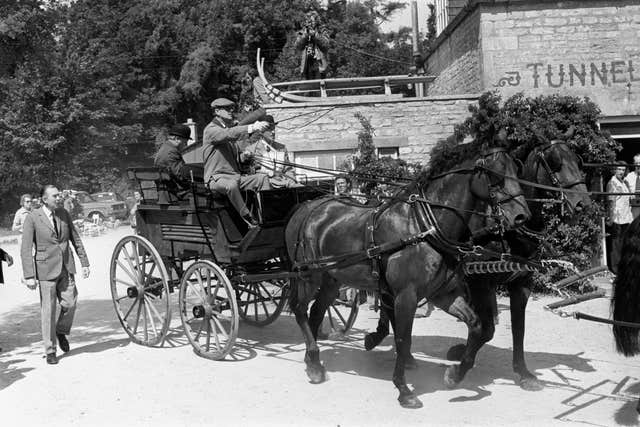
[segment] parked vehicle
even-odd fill
[[[85,218],[92,219],[97,216],[100,220],[111,219],[127,219],[128,212],[124,201],[117,193],[107,192],[96,193],[91,195],[88,192],[78,191],[73,193],[82,206]]]

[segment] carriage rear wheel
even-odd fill
[[[358,315],[360,302],[360,291],[350,288],[342,287],[338,298],[328,307],[324,324],[328,329],[323,326],[322,332],[330,338],[342,336],[346,334],[352,327]]]
[[[257,282],[243,283],[236,284],[237,296],[239,308],[239,316],[247,323],[256,326],[265,326],[271,323],[277,319],[282,311],[286,303],[289,286],[288,280],[266,280]]]
[[[238,329],[238,308],[235,295],[235,291],[223,270],[213,262],[206,260],[196,262],[187,268],[180,282],[179,300],[181,321],[187,336],[196,353],[202,357],[214,360],[224,359],[231,351],[236,340]]]
[[[163,261],[157,251],[149,241],[141,236],[132,235],[125,237],[119,241],[114,250],[110,265],[110,282],[112,297],[116,313],[121,324],[126,332],[134,342],[148,346],[154,346],[162,343],[168,330],[171,317],[168,285],[169,277]]]

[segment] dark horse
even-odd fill
[[[498,213],[498,222],[512,228],[524,222],[530,214],[519,185],[515,179],[517,166],[505,149],[493,148],[481,154],[475,167],[472,160],[466,160],[460,168],[444,173],[435,166],[431,166],[430,175],[407,186],[391,199],[377,207],[364,207],[339,198],[324,198],[301,205],[288,222],[285,232],[287,248],[294,270],[309,266],[309,272],[292,281],[289,303],[304,336],[306,347],[306,372],[312,383],[325,382],[327,372],[321,363],[316,338],[326,309],[338,294],[340,284],[390,295],[391,304],[383,305],[386,315],[394,322],[397,353],[393,381],[399,392],[399,403],[405,407],[421,407],[422,403],[408,387],[405,378],[405,362],[410,353],[413,319],[418,301],[426,297],[438,307],[465,322],[469,329],[468,342],[459,365],[448,367],[444,381],[451,386],[457,384],[474,364],[475,354],[486,340],[484,324],[468,303],[467,289],[460,280],[455,280],[460,259],[423,240],[418,240],[409,245],[380,253],[376,263],[366,259],[356,263],[339,262],[329,268],[322,268],[323,261],[350,258],[352,254],[363,254],[374,245],[391,245],[404,239],[410,240],[421,233],[430,234],[437,226],[448,239],[460,241],[469,231],[467,226],[472,216],[485,213],[489,208]],[[425,212],[433,207],[439,207],[434,210],[435,226],[425,227]],[[314,297],[315,301],[307,316],[308,304]],[[460,151],[468,148],[459,146]]]
[[[524,180],[558,189],[552,190],[523,185],[524,192],[528,200],[554,199],[559,196],[566,213],[570,215],[591,204],[583,178],[582,162],[565,141],[555,140],[546,144],[518,151],[524,162],[522,176]],[[525,310],[533,285],[533,275],[530,271],[517,274],[496,274],[474,275],[467,277],[474,309],[484,318],[491,319],[490,324],[486,325],[486,331],[491,338],[494,332],[493,315],[497,310],[495,293],[497,284],[505,284],[509,290],[513,345],[513,368],[521,388],[529,390],[539,390],[543,386],[527,368],[524,355]],[[525,258],[534,259],[540,256],[540,242],[545,226],[541,212],[542,206],[539,202],[531,205],[532,218],[521,228],[507,232],[504,237],[513,254]],[[382,313],[377,331],[365,336],[365,348],[369,350],[377,346],[388,333],[389,327],[385,317]],[[451,360],[460,360],[466,346],[462,344],[451,348],[446,356]],[[409,355],[407,359],[410,363],[414,359]],[[570,130],[565,137],[571,137]],[[471,228],[476,229],[472,221]],[[481,243],[488,243],[480,239]]]
[[[523,179],[535,183],[559,189],[549,190],[522,184],[527,200],[541,200],[558,199],[565,210],[568,218],[591,204],[584,181],[581,160],[565,142],[558,139],[524,153],[525,158],[523,172]],[[470,275],[467,280],[471,288],[478,294],[490,293],[492,297],[483,296],[483,300],[490,300],[495,304],[496,285],[505,284],[508,290],[510,299],[511,326],[513,343],[513,356],[512,365],[520,387],[526,390],[539,390],[543,388],[542,383],[528,370],[524,356],[525,310],[533,285],[533,272],[524,272],[516,274],[500,274]],[[505,240],[513,254],[524,258],[535,259],[539,258],[546,225],[542,215],[542,203],[531,203],[532,217],[523,228],[505,233]],[[464,351],[460,346],[455,346],[449,350],[447,357],[452,360],[458,359]]]
[[[621,255],[618,265],[618,272],[614,282],[614,289],[612,303],[614,321],[623,322],[640,323],[640,285],[638,279],[640,275],[640,216],[631,223],[623,237]],[[613,330],[617,351],[628,357],[640,355],[640,328],[635,328],[618,325],[614,325]],[[640,414],[640,399],[636,408]]]

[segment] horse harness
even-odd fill
[[[467,259],[496,259],[529,265],[533,268],[541,268],[539,264],[517,256],[497,252],[469,243],[452,241],[444,235],[431,208],[436,207],[490,217],[502,218],[504,214],[501,205],[522,195],[522,193],[512,194],[506,193],[497,182],[493,182],[489,176],[500,177],[503,181],[505,176],[488,168],[485,159],[489,156],[508,152],[502,148],[493,148],[484,152],[474,168],[456,169],[430,178],[435,179],[454,173],[472,173],[486,177],[486,195],[472,189],[473,196],[490,203],[492,214],[458,208],[432,202],[426,198],[422,189],[418,189],[418,193],[411,193],[406,189],[387,199],[380,205],[371,211],[365,224],[364,249],[334,256],[323,257],[307,260],[303,249],[303,261],[292,264],[292,271],[302,277],[319,272],[348,267],[367,260],[372,261],[372,276],[378,280],[381,276],[380,260],[382,256],[398,252],[406,247],[423,243],[427,243],[439,252],[460,265]],[[396,201],[402,201],[411,205],[418,225],[419,233],[392,242],[376,243],[375,234],[380,216]],[[324,204],[336,200],[334,196],[315,206],[308,214],[300,229],[304,229],[310,214]],[[500,225],[486,228],[501,234],[504,230],[499,220]],[[295,250],[304,245],[304,239],[299,237]],[[508,196],[499,200],[498,193],[503,193]],[[344,203],[348,201],[338,199]]]

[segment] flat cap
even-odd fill
[[[211,107],[214,108],[225,108],[234,106],[235,104],[234,102],[226,98],[218,98],[213,101],[212,100]]]
[[[169,134],[170,135],[177,136],[181,138],[188,139],[190,138],[191,134],[190,128],[187,126],[180,124],[176,124],[170,129]]]

